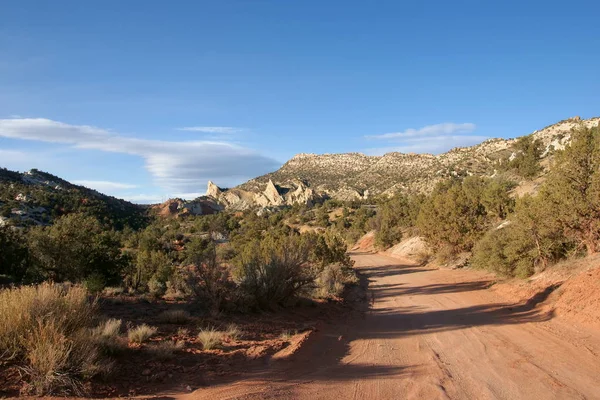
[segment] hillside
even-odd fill
[[[18,226],[51,224],[56,217],[74,212],[80,212],[94,216],[104,223],[116,228],[120,229],[126,226],[137,228],[145,224],[147,211],[145,207],[106,195],[94,190],[81,186],[73,184],[56,176],[35,169],[22,173],[0,168],[0,225],[9,224]]]
[[[277,171],[255,178],[233,189],[224,190],[211,183],[207,194],[215,198],[228,207],[241,209],[253,206],[274,206],[283,204],[306,203],[326,197],[342,200],[363,199],[375,195],[386,195],[401,191],[408,193],[429,193],[440,180],[453,176],[477,175],[482,176],[492,176],[502,164],[514,157],[517,151],[515,147],[517,139],[489,139],[480,144],[470,147],[455,148],[440,155],[410,153],[406,154],[394,152],[379,156],[369,156],[358,153],[315,155],[317,154],[298,154],[287,162]],[[585,120],[574,117],[546,127],[529,135],[535,140],[539,140],[542,146],[542,165],[548,165],[554,150],[562,149],[569,140],[571,130],[579,125],[588,127],[597,125],[600,121],[598,117]]]

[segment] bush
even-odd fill
[[[388,248],[402,240],[402,228],[409,228],[415,225],[423,199],[421,196],[416,196],[408,197],[402,194],[397,194],[381,204],[375,217],[371,222],[372,228],[376,230],[375,237],[375,242],[376,246],[382,249]]]
[[[171,300],[184,300],[189,298],[195,293],[190,283],[192,281],[191,276],[189,272],[181,269],[178,269],[174,271],[169,280],[166,284],[166,291],[163,298]]]
[[[105,279],[103,275],[97,272],[94,272],[84,280],[84,285],[88,291],[93,294],[98,294],[104,289],[105,285]]]
[[[92,325],[95,312],[95,304],[89,301],[87,293],[81,286],[67,286],[46,283],[42,285],[7,289],[0,292],[0,361],[12,360],[22,366],[31,391],[39,395],[70,391],[79,395],[83,392],[82,380],[109,370],[110,364],[102,358],[100,349],[93,337]]]
[[[28,253],[27,248],[24,244],[25,238],[20,236],[19,232],[13,231],[10,227],[0,226],[0,255],[0,275],[7,275],[17,280],[21,280],[25,276],[26,272],[27,259]]]
[[[560,217],[560,212],[553,211],[548,205],[547,199],[541,194],[535,197],[529,196],[524,196],[517,201],[516,209],[510,220],[510,225],[490,231],[474,246],[471,264],[475,267],[489,270],[505,276],[527,277],[546,268],[549,264],[563,258],[574,248],[574,244],[565,235],[559,221]]]
[[[534,271],[535,256],[532,253],[532,242],[526,237],[517,237],[514,227],[508,226],[508,227],[488,232],[475,246],[473,250],[473,255],[471,259],[471,265],[475,268],[491,271],[503,276],[512,277],[516,276],[521,277],[529,277]]]
[[[218,312],[221,308],[224,301],[231,291],[232,287],[232,283],[229,277],[229,269],[220,264],[217,258],[216,245],[213,241],[205,239],[194,239],[186,247],[186,262],[194,266],[194,270],[190,275],[191,286],[195,293],[197,298],[207,303],[213,312]]]
[[[150,338],[155,335],[159,330],[155,327],[148,326],[147,324],[143,324],[133,328],[129,329],[128,334],[128,338],[130,343],[135,343],[140,344],[146,342]]]
[[[457,254],[464,251],[470,251],[475,243],[480,239],[490,226],[493,219],[504,215],[512,208],[514,201],[506,194],[511,187],[510,183],[494,179],[485,179],[474,177],[468,177],[462,180],[456,179],[439,184],[431,195],[422,205],[417,220],[417,226],[421,234],[435,250],[443,250],[449,254]]]
[[[166,293],[166,288],[167,290],[166,283],[162,282],[155,277],[153,276],[148,283],[148,292],[153,296],[157,298],[160,297]]]
[[[515,145],[517,152],[514,158],[508,164],[508,168],[514,169],[517,173],[526,178],[533,178],[542,170],[539,162],[542,152],[541,147],[543,146],[539,140],[534,140],[532,136],[525,136],[518,139]]]
[[[205,329],[201,329],[197,336],[198,341],[201,343],[204,350],[209,350],[217,348],[221,345],[223,339],[224,333],[214,328],[209,328]]]
[[[52,320],[46,322],[38,321],[35,327],[22,338],[23,345],[27,350],[27,365],[23,368],[28,378],[29,389],[38,395],[54,393],[61,391],[70,391],[78,395],[84,394],[82,379],[86,379],[109,368],[110,364],[101,365],[99,351],[89,336],[89,332],[82,331],[69,338],[64,333],[59,321]]]
[[[81,282],[94,274],[102,275],[108,281],[116,282],[125,265],[126,259],[122,256],[120,243],[114,231],[108,230],[96,219],[79,214],[72,214],[59,218],[51,227],[34,227],[28,234],[29,250],[32,263],[39,272],[39,278],[61,281]]]
[[[128,274],[128,284],[136,290],[143,291],[147,288],[152,295],[158,297],[163,295],[166,290],[166,283],[170,278],[173,272],[172,262],[164,251],[156,250],[149,250],[145,247],[152,247],[152,245],[141,243],[144,247],[138,251],[135,262],[135,270]],[[150,236],[151,231],[147,229],[144,236]]]
[[[235,277],[239,283],[242,293],[249,298],[253,306],[260,308],[270,308],[276,305],[283,305],[288,300],[313,284],[315,276],[315,270],[310,267],[310,261],[315,258],[315,235],[286,234],[281,232],[270,232],[263,239],[250,241],[240,251],[236,263]]]
[[[317,288],[317,296],[322,298],[335,297],[339,297],[343,292],[346,286],[346,285],[358,283],[358,279],[353,269],[346,266],[333,264],[325,267],[318,276],[316,280]]]

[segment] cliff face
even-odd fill
[[[323,198],[333,198],[342,200],[363,199],[373,195],[390,195],[399,191],[410,193],[429,193],[440,180],[457,175],[493,176],[498,163],[511,157],[515,152],[514,145],[517,139],[490,139],[471,147],[455,148],[441,155],[390,153],[380,156],[369,156],[359,153],[331,154],[318,155],[314,154],[298,154],[283,165],[279,170],[251,180],[235,188],[224,190],[209,182],[207,195],[230,209],[245,209],[256,206],[262,207],[311,203]],[[569,142],[571,130],[581,125],[588,127],[598,125],[600,118],[581,120],[578,116],[557,123],[532,133],[531,136],[541,142],[544,150],[543,157],[551,157],[553,150],[560,150]]]

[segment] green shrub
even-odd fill
[[[106,284],[105,277],[101,274],[96,272],[85,278],[84,285],[88,291],[93,294],[97,294],[103,291],[105,287],[105,282]]]
[[[515,145],[516,153],[515,157],[508,164],[508,168],[513,169],[522,176],[528,178],[535,177],[541,170],[541,166],[539,162],[542,152],[540,140],[534,140],[532,136],[525,136],[518,139]]]
[[[0,226],[0,275],[7,275],[19,281],[27,274],[27,263],[28,251],[26,245],[25,246],[26,239],[17,232],[6,226]]]
[[[82,214],[70,214],[56,220],[52,226],[32,228],[28,235],[28,246],[32,265],[40,274],[39,278],[44,278],[62,281],[81,282],[94,275],[101,275],[108,281],[116,282],[126,263],[126,259],[122,255],[120,242],[115,232],[107,229],[96,219]]]
[[[527,277],[533,274],[535,265],[534,244],[528,237],[522,237],[518,235],[515,227],[508,226],[508,227],[488,232],[475,246],[473,250],[473,255],[471,259],[471,265],[476,268],[483,269],[494,272],[502,276],[513,277]]]
[[[158,298],[165,294],[167,289],[166,284],[165,282],[161,282],[160,280],[153,276],[148,283],[148,292],[153,296]]]

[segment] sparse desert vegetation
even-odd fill
[[[361,288],[348,250],[361,238],[371,242],[357,250],[390,251],[399,243],[412,242],[412,259],[418,264],[466,266],[495,273],[499,278],[509,277],[527,278],[563,261],[597,253],[598,245],[598,164],[599,128],[583,126],[569,133],[570,146],[544,153],[546,138],[522,138],[507,144],[509,151],[496,161],[497,171],[478,175],[458,173],[431,182],[431,190],[413,192],[402,190],[394,194],[346,201],[324,198],[315,204],[298,204],[204,215],[160,216],[100,219],[86,211],[54,215],[48,226],[0,226],[0,274],[8,286],[0,291],[0,353],[10,394],[108,394],[106,382],[120,382],[126,393],[124,380],[143,365],[144,378],[165,383],[172,370],[193,381],[193,366],[211,372],[234,357],[248,361],[268,356],[297,341],[314,321],[333,310],[343,310]],[[518,187],[527,179],[540,180],[535,193],[517,194]],[[314,158],[300,157],[286,168]],[[306,318],[286,313],[294,310],[306,314]],[[552,164],[542,163],[544,155],[553,159]],[[128,222],[141,222],[134,229]]]

